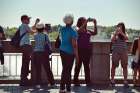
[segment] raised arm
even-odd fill
[[[31,34],[37,33],[36,32],[36,26],[40,21],[41,20],[37,18],[34,24],[31,28],[30,31],[27,31]]]
[[[90,35],[97,35],[97,23],[96,19],[93,19],[94,26],[93,30],[94,28],[94,31],[90,31],[90,30],[88,31],[92,34]]]
[[[113,33],[111,37],[111,42],[114,42],[116,39],[117,34],[115,33]]]
[[[126,32],[126,34],[121,31],[119,33],[123,36],[126,41],[128,40],[128,34]]]

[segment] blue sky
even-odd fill
[[[67,13],[71,13],[73,14],[75,18],[75,23],[73,24],[76,24],[77,19],[82,16],[89,17],[93,17],[97,19],[99,25],[109,26],[117,24],[118,22],[122,22],[123,21],[126,25],[126,27],[131,28],[140,29],[140,0],[0,0],[0,12],[1,10],[0,17],[0,25],[5,26],[16,26],[20,25],[20,16],[23,14],[27,14],[32,17],[31,23],[32,25],[35,19],[35,18],[39,17],[43,23],[50,23],[54,25],[61,24],[63,24],[62,17]]]

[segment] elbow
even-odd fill
[[[75,43],[73,46],[74,49],[77,49],[77,45]]]
[[[94,31],[96,36],[98,34],[97,27],[96,26]]]
[[[114,39],[111,39],[111,42],[114,42]]]

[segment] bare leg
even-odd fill
[[[140,68],[139,66],[138,72],[139,76],[138,74],[138,83],[140,87]]]
[[[134,67],[133,74],[134,72],[133,77],[133,81],[134,85],[136,85],[137,77],[136,79],[137,75],[137,69],[135,68]]]
[[[123,69],[124,81],[127,81],[127,77],[128,73],[127,66],[125,67],[123,67]]]
[[[115,72],[116,68],[116,66],[112,65],[111,72],[111,80],[114,81]]]

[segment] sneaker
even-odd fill
[[[71,92],[71,86],[70,85],[66,85],[66,90],[67,92],[65,93],[69,92],[67,93]]]
[[[28,79],[25,79],[20,81],[20,86],[31,86],[32,85],[29,81]]]
[[[113,80],[112,79],[110,85],[113,87],[115,87],[115,81]]]
[[[60,88],[59,93],[66,93],[66,91],[65,90],[61,90]]]

